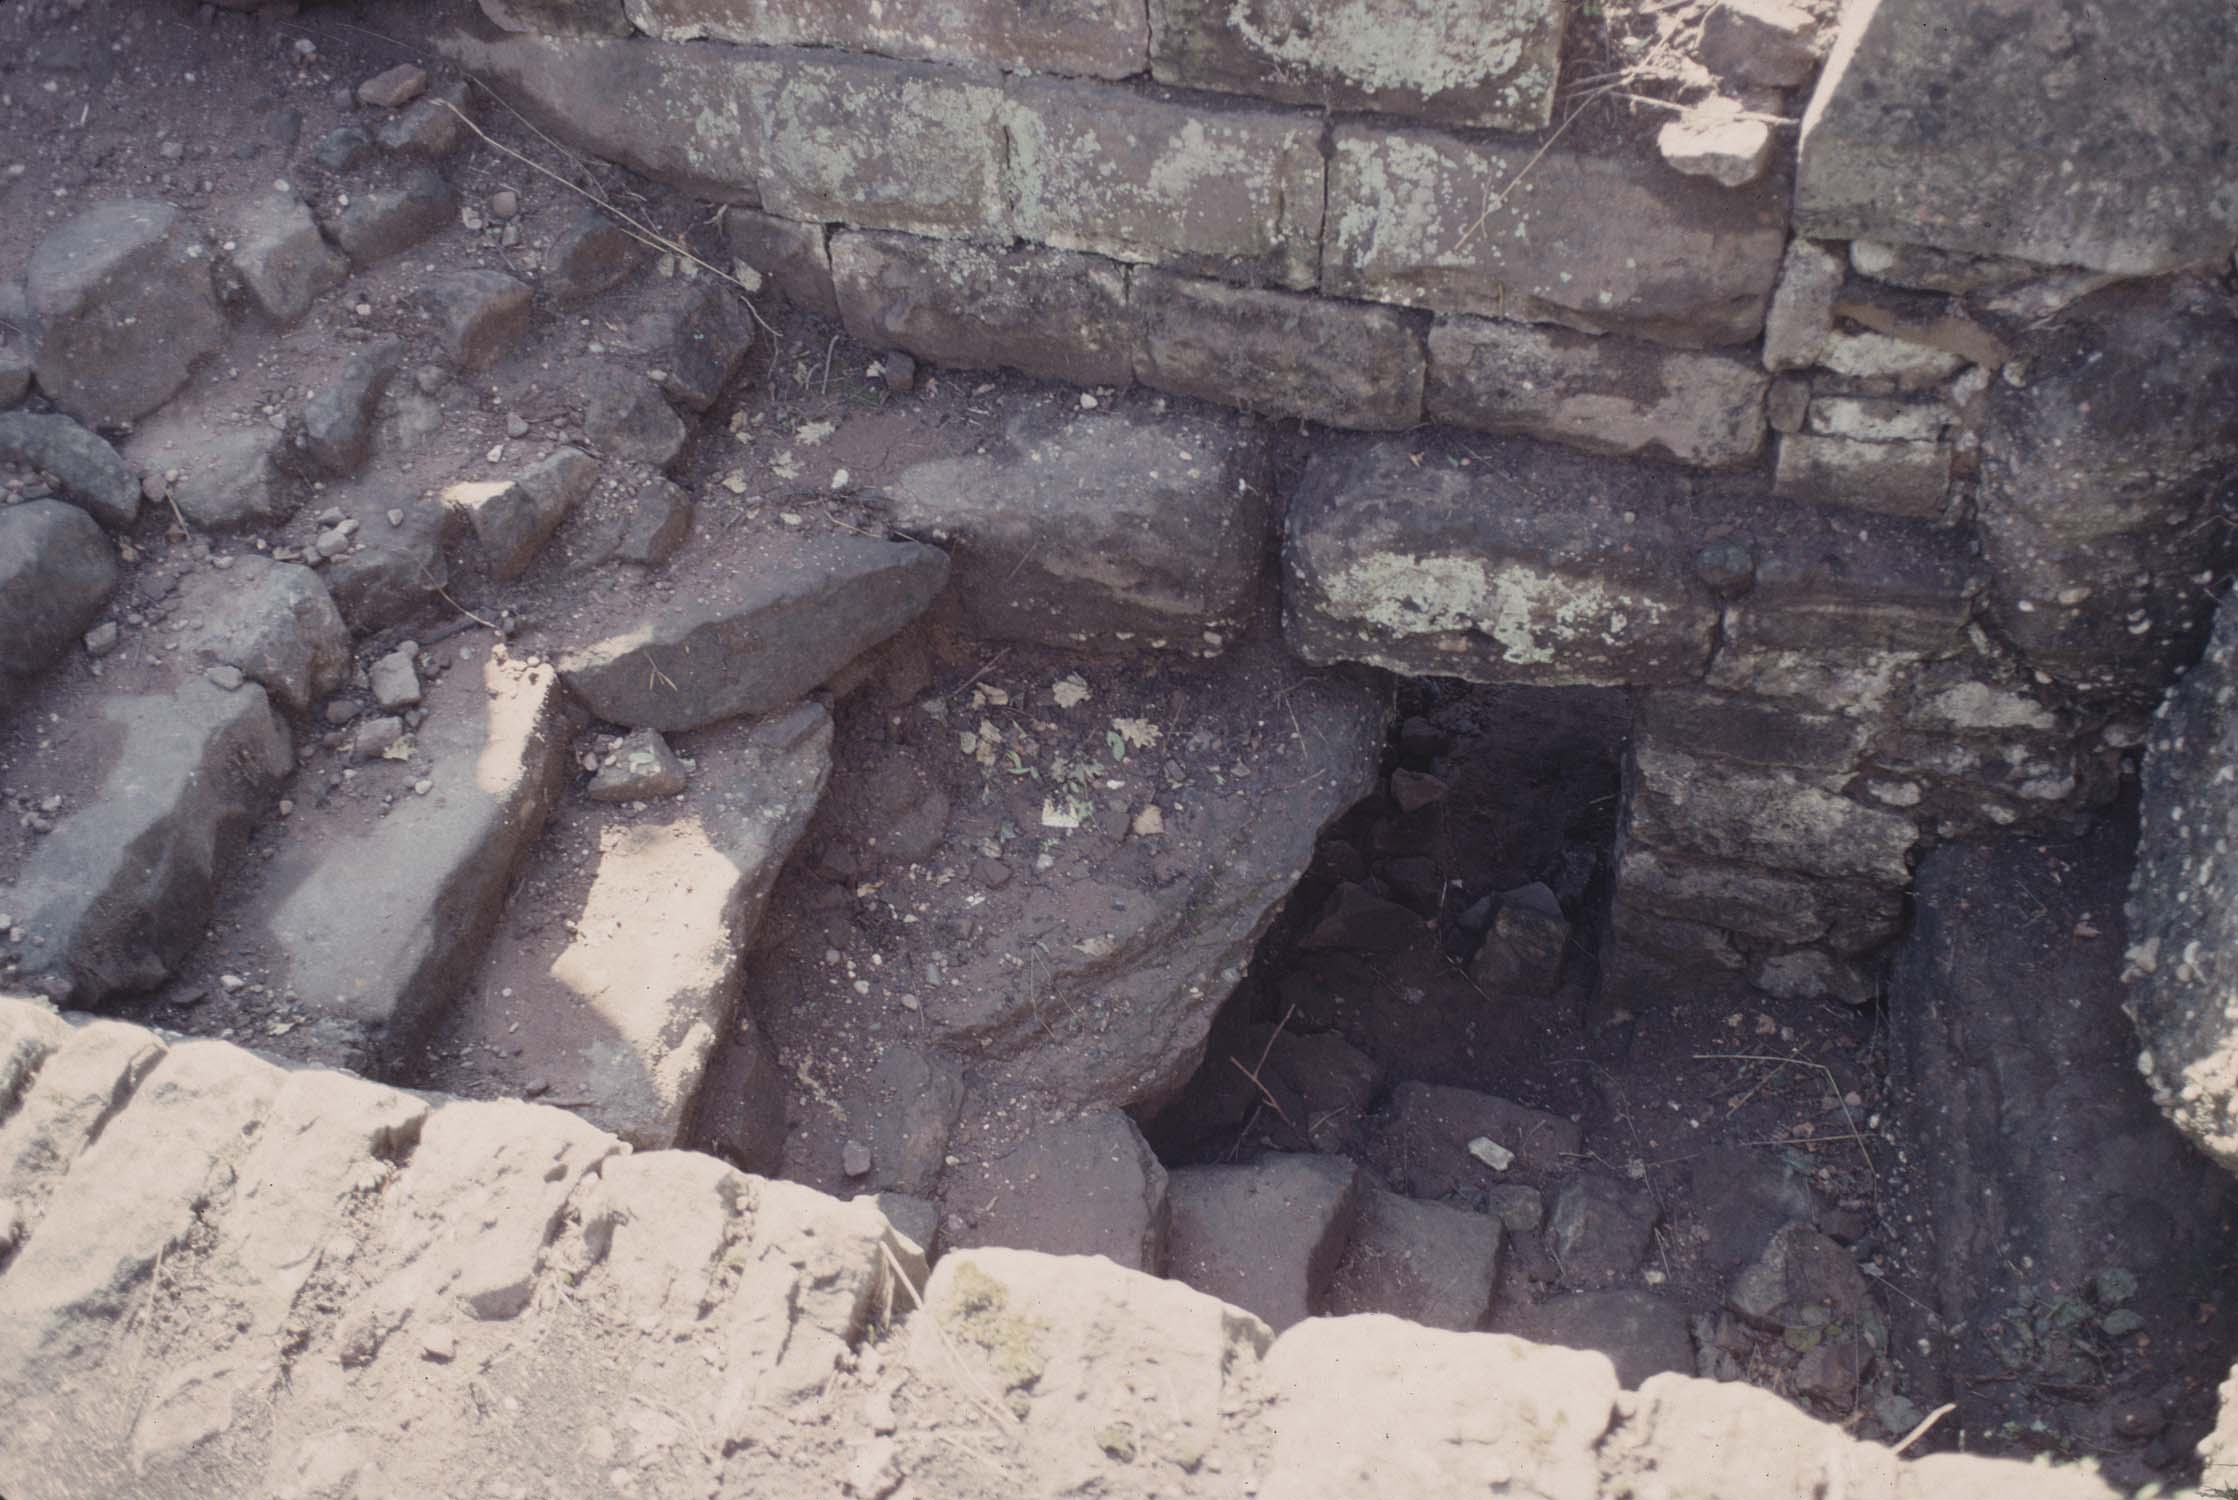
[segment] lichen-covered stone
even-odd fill
[[[1696,756],[1639,746],[1632,757],[1634,788],[1631,807],[1633,836],[1658,848],[1740,863],[1873,882],[1900,889],[1910,879],[1906,857],[1920,837],[1914,820],[1841,797],[1791,773],[1755,773],[1724,765],[1705,772]]]
[[[842,316],[852,336],[876,347],[896,348],[927,361],[969,368],[1003,367],[1080,384],[1123,386],[1133,382],[1125,269],[1093,256],[1033,247],[998,248],[895,234],[846,232],[832,237],[831,272]]]
[[[1708,685],[1797,702],[1817,712],[1836,706],[1843,714],[1868,715],[1888,700],[1898,672],[1926,657],[1960,650],[1981,585],[1980,565],[1962,531],[1927,522],[1895,517],[1877,518],[1869,527],[1839,510],[1782,503],[1750,529],[1756,559],[1750,589],[1728,605]]]
[[[1759,453],[1765,437],[1764,401],[1770,378],[1753,362],[1706,352],[1676,351],[1614,335],[1596,336],[1506,320],[1439,318],[1430,330],[1426,414],[1434,420],[1492,432],[1519,432],[1602,454],[1660,456],[1707,467],[1732,467]]]
[[[708,39],[763,46],[820,47],[907,59],[1113,79],[1141,73],[1147,65],[1145,28],[1140,0],[1045,0],[1027,7],[1012,0],[626,0],[629,19],[647,34],[665,41]]]
[[[2228,158],[2238,146],[2238,31],[2220,0],[2148,0],[2116,10],[2031,5],[1992,18],[1950,0],[1885,0],[1845,8],[1839,33],[1802,125],[1795,195],[1798,228],[1829,240],[1867,238],[2139,275],[2227,257],[2238,238],[2238,191],[2233,191]]]
[[[1799,236],[1788,245],[1783,257],[1777,285],[1764,322],[1763,363],[1771,370],[1805,369],[1817,363],[1832,331],[1835,303],[1847,276],[1843,257]]]
[[[1136,324],[1133,369],[1137,380],[1156,389],[1279,416],[1296,417],[1345,428],[1399,431],[1420,421],[1426,372],[1421,338],[1398,311],[1279,291],[1248,289],[1144,268],[1129,277],[1129,311]]]
[[[1422,130],[1344,124],[1334,131],[1321,285],[1327,293],[1489,316],[1532,317],[1624,331],[1687,348],[1747,341],[1758,334],[1786,242],[1784,186],[1775,175],[1738,191],[1673,174],[1660,163],[1596,156],[1555,144],[1539,155],[1529,145],[1467,141]]]
[[[1348,0],[1334,5],[1315,0],[1150,0],[1151,68],[1159,83],[1240,93],[1335,110],[1369,110],[1416,115],[1453,124],[1525,132],[1550,124],[1569,0]]]
[[[1398,672],[1547,685],[1645,685],[1695,681],[1708,662],[1719,615],[1716,601],[1680,562],[1692,552],[1673,517],[1626,510],[1586,474],[1590,461],[1526,443],[1490,445],[1483,462],[1462,468],[1448,455],[1416,465],[1404,444],[1384,443],[1315,452],[1290,500],[1285,541],[1285,633],[1293,648],[1314,662],[1363,661]]]
[[[1000,237],[1007,218],[1004,166],[1012,151],[999,76],[961,69],[828,54],[794,54],[777,63],[774,81],[753,95],[754,118],[765,160],[760,179],[761,205],[781,217],[952,237]]]
[[[1893,515],[1936,518],[1944,514],[1950,471],[1949,447],[1937,441],[1855,441],[1842,437],[1800,433],[1780,437],[1774,485],[1776,494],[1815,503],[1836,505]]]
[[[541,125],[581,148],[691,193],[730,203],[757,204],[768,161],[758,110],[782,70],[767,54],[646,41],[581,41],[527,34],[487,38],[456,30],[439,34],[435,44],[447,59],[480,78]]]
[[[1010,84],[1003,120],[1014,233],[1039,243],[1186,271],[1295,288],[1313,287],[1319,267],[1324,169],[1319,121],[1292,113],[1250,109],[1208,110],[1196,103],[1055,80],[1020,80]]]

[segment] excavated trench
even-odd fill
[[[0,988],[450,1098],[534,1101],[586,1140],[692,1151],[876,1207],[930,1261],[989,1245],[1102,1257],[1242,1305],[1274,1328],[1366,1311],[1606,1353],[1627,1388],[1668,1371],[1769,1390],[1857,1437],[1939,1451],[2094,1460],[2125,1489],[2190,1480],[2237,1346],[2238,1207],[2140,1080],[2123,963],[2146,723],[2160,686],[2195,662],[2226,528],[2195,544],[2218,502],[2169,479],[2120,587],[2184,586],[2098,620],[2097,574],[2027,583],[2071,611],[2055,628],[2012,585],[1988,490],[1997,463],[2183,471],[2185,428],[2134,463],[2133,388],[2171,408],[2226,388],[2227,290],[2185,273],[2122,285],[1789,239],[1757,187],[1689,209],[1693,271],[1763,261],[1762,287],[1699,286],[1585,339],[1591,307],[1512,324],[1370,279],[1323,299],[1289,216],[1262,262],[1134,242],[1192,222],[1166,204],[1113,233],[978,241],[788,179],[711,214],[700,129],[626,68],[611,115],[584,110],[585,158],[521,175],[552,140],[440,59],[469,59],[534,113],[634,46],[463,25],[433,52],[411,6],[373,6],[344,27],[124,12],[107,53],[85,33],[100,3],[0,11],[44,88],[0,94],[40,144],[13,197],[58,206],[0,223],[0,452],[1,518],[41,601],[0,644]],[[34,299],[47,319],[210,340],[150,402],[23,344]],[[1140,83],[1002,75],[1006,109],[1049,109],[1234,112]],[[75,307],[15,291],[78,253],[130,238],[137,273]],[[129,76],[168,122],[163,150],[113,122],[79,145],[71,121]],[[40,1244],[30,1151],[0,1176],[0,1272]],[[1772,294],[1821,302],[1820,350],[1772,349],[1793,327],[1725,326]],[[1675,192],[1613,107],[1572,137],[1650,184]],[[1313,175],[1381,106],[1333,127],[1280,101]],[[1648,435],[1527,405],[1565,380]],[[350,1234],[377,1239],[387,1164],[350,1190]],[[884,80],[898,64],[818,43],[813,64]],[[195,67],[179,82],[144,60],[176,28]],[[546,1236],[610,1231],[536,1198]],[[1714,412],[1624,406],[1683,388]],[[867,111],[908,146],[957,145]],[[648,248],[585,196],[659,232]],[[160,1255],[119,1284],[165,1286]]]

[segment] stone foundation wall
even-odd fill
[[[1959,0],[1733,1],[1682,13],[1665,106],[1577,112],[1611,64],[1562,0],[1072,0],[1028,7],[1005,0],[486,0],[444,50],[573,144],[726,204],[727,249],[790,297],[841,318],[855,338],[930,362],[1169,393],[1404,442],[1323,444],[1284,506],[1287,636],[1304,656],[1488,681],[1627,686],[1642,692],[1616,889],[1613,978],[1645,987],[1706,966],[1782,996],[1867,999],[1919,853],[1937,839],[2053,825],[2112,796],[2156,694],[2197,650],[2229,552],[2216,487],[2238,463],[2238,323],[2222,286],[2238,230],[2238,37],[2214,0],[2151,0],[2123,15],[1979,26]],[[2144,99],[2116,121],[2093,101]]]

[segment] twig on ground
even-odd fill
[[[501,626],[469,609],[458,601],[444,588],[438,586],[435,591],[448,603],[471,621],[502,636],[504,632]]]
[[[1298,1128],[1261,1079],[1260,1075],[1275,1043],[1293,1015],[1296,1007],[1293,1003],[1269,1037],[1255,1066],[1247,1069],[1232,1053],[1228,1060],[1249,1080],[1281,1120],[1293,1129]]]
[[[978,683],[1002,661],[1010,652],[1010,648],[1005,647],[988,660],[981,668],[948,695],[952,698],[960,696]]]
[[[1795,1065],[1815,1069],[1824,1075],[1831,1095],[1837,1102],[1850,1129],[1846,1135],[1833,1135],[1813,1138],[1818,1141],[1849,1139],[1855,1141],[1872,1189],[1875,1212],[1879,1213],[1880,1201],[1878,1173],[1868,1146],[1871,1137],[1860,1130],[1837,1078],[1828,1065],[1801,1057],[1760,1054],[1693,1054],[1693,1061],[1733,1061]],[[1807,1140],[1757,1142],[1761,1145],[1798,1145],[1813,1143]]]
[[[745,298],[748,311],[774,341],[778,336],[775,329],[751,302],[751,289],[739,278],[697,255],[682,243],[664,235],[616,206],[611,199],[595,193],[512,147],[496,140],[449,100],[438,100],[469,130],[494,149],[518,161],[606,212],[627,232],[647,246],[672,254],[737,289]]]
[[[1901,1440],[1892,1446],[1891,1455],[1899,1455],[1929,1431],[1945,1416],[1955,1410],[1955,1403],[1945,1403],[1932,1411],[1923,1419]]]

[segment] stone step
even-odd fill
[[[451,1002],[484,952],[512,878],[541,829],[566,773],[575,714],[549,665],[531,667],[478,645],[464,647],[424,691],[424,721],[384,752],[303,792],[274,849],[245,887],[220,935],[199,954],[194,976],[209,999],[197,1027],[209,1031],[230,1028],[288,1056],[381,1073],[395,1065]]]
[[[568,626],[568,638],[579,643],[559,657],[560,671],[570,686],[601,719],[664,731],[695,728],[735,716],[773,712],[797,699],[923,612],[948,581],[949,559],[936,548],[836,531],[824,535],[768,538],[737,559],[700,549],[654,594],[620,592],[592,601]]]
[[[30,853],[0,902],[17,912],[28,937],[19,950],[19,981],[77,1008],[99,1006],[159,985],[199,941],[217,903],[219,889],[293,764],[289,734],[261,686],[245,682],[230,691],[196,676],[170,690],[125,694],[99,701],[100,734],[110,745],[97,783]]]
[[[678,1145],[690,1124],[712,1057],[727,1035],[758,1028],[740,995],[742,963],[779,870],[803,831],[830,775],[831,720],[821,705],[804,704],[766,721],[711,730],[686,746],[696,765],[685,791],[644,804],[568,800],[560,807],[479,968],[418,1076],[428,1086],[475,1096],[538,1094],[643,1149]]]
[[[88,512],[58,500],[37,500],[0,510],[0,715],[12,710],[29,683],[92,626],[117,586],[119,571],[115,549]]]
[[[894,526],[951,545],[958,602],[974,635],[1077,649],[1125,651],[1159,647],[1208,656],[1235,635],[1259,605],[1271,488],[1266,433],[1257,424],[1222,413],[1073,412],[1040,408],[1012,419],[1000,440],[971,455],[925,461],[904,470],[888,490]]]

